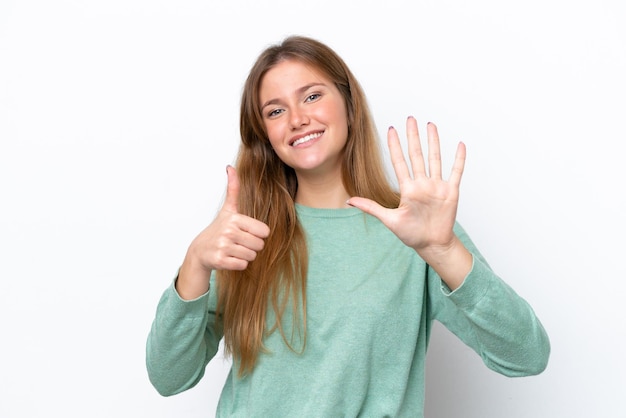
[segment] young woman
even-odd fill
[[[217,416],[268,417],[394,416],[415,417],[423,416],[425,359],[432,320],[438,320],[476,351],[490,368],[509,377],[538,374],[546,367],[549,354],[549,339],[530,306],[492,271],[455,219],[466,148],[460,143],[449,180],[442,179],[437,127],[427,124],[428,165],[423,157],[416,119],[409,117],[406,124],[410,164],[406,163],[395,128],[388,131],[388,144],[400,191],[395,191],[385,175],[374,126],[361,87],[340,57],[324,44],[309,38],[291,37],[261,53],[245,83],[241,105],[241,146],[235,167],[227,167],[227,192],[224,204],[214,221],[192,241],[175,281],[162,295],[147,343],[147,365],[151,382],[162,395],[172,395],[191,388],[201,379],[222,338],[234,364],[221,395]]]

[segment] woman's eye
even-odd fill
[[[314,101],[318,99],[321,95],[322,94],[316,93],[315,93],[308,96],[307,97],[305,101],[308,102]]]
[[[282,109],[274,109],[268,113],[268,117],[273,117],[279,115],[281,112],[282,114]]]

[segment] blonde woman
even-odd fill
[[[240,117],[241,145],[235,167],[227,167],[227,192],[223,207],[211,224],[191,242],[177,277],[161,298],[147,343],[147,365],[151,382],[162,395],[172,395],[193,387],[202,377],[222,338],[234,364],[219,401],[217,416],[266,417],[329,417],[334,416],[423,417],[425,359],[432,321],[440,321],[481,356],[487,367],[508,376],[533,375],[545,370],[550,348],[546,333],[529,305],[493,272],[455,219],[466,148],[460,143],[449,179],[442,176],[437,127],[427,124],[428,152],[423,155],[416,120],[411,116],[406,121],[409,161],[405,160],[395,128],[388,128],[388,146],[400,190],[395,190],[386,177],[376,133],[362,89],[342,59],[326,45],[306,37],[290,37],[262,52],[251,70],[244,87]]]

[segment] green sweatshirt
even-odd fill
[[[489,368],[508,376],[522,376],[540,373],[546,367],[550,349],[547,335],[529,305],[494,274],[461,227],[456,225],[455,232],[474,256],[473,267],[461,286],[452,293],[412,248],[406,246],[377,219],[356,209],[316,209],[297,205],[298,217],[306,232],[310,260],[306,293],[307,297],[306,347],[303,352],[295,352],[287,347],[279,332],[274,332],[264,340],[269,352],[260,354],[254,372],[243,378],[237,378],[235,362],[222,391],[216,417],[423,417],[425,359],[432,321],[438,320],[478,353]],[[222,335],[214,329],[216,294],[213,290],[193,301],[182,301],[172,284],[162,295],[147,342],[147,366],[151,382],[162,395],[169,396],[191,388],[203,377],[205,366],[215,355]],[[268,315],[269,328],[274,324],[274,316]],[[299,349],[301,340],[294,338],[294,346]],[[292,330],[288,322],[283,329]]]

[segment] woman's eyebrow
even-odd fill
[[[305,85],[295,90],[295,95],[299,95],[303,93],[309,89],[316,86],[326,86],[326,84],[321,82],[314,82]],[[265,102],[261,107],[261,109],[265,108],[266,106],[276,104],[280,102],[280,99],[276,98],[275,99],[271,99]]]

